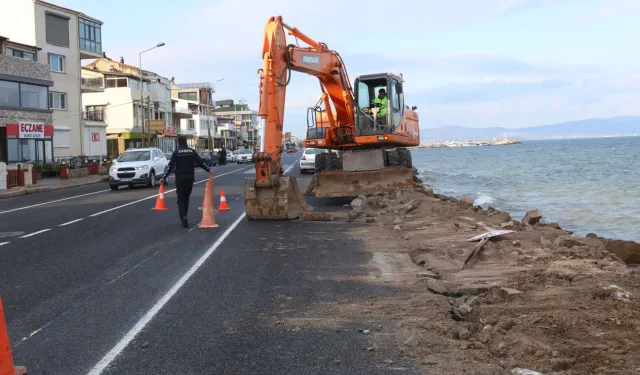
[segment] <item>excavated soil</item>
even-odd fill
[[[370,273],[360,281],[400,287],[404,292],[391,298],[372,298],[360,301],[342,301],[327,305],[310,307],[302,320],[291,319],[286,323],[295,325],[355,322],[368,330],[369,350],[378,353],[377,359],[388,364],[394,361],[384,358],[385,348],[398,349],[426,374],[640,374],[640,272],[637,266],[626,264],[606,248],[612,242],[595,236],[576,237],[552,223],[542,223],[538,212],[533,211],[520,222],[514,222],[508,214],[493,209],[482,210],[467,199],[458,200],[434,195],[429,187],[417,184],[413,188],[359,198],[353,202],[347,220],[368,223],[364,227],[348,234],[361,240],[371,254]],[[463,270],[464,263],[478,242],[468,240],[487,231],[506,228],[515,232],[490,238]],[[626,261],[638,259],[633,246],[625,244]]]

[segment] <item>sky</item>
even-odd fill
[[[213,82],[216,88],[215,100],[245,98],[250,106],[256,110],[259,100],[257,69],[262,67],[261,51],[264,26],[270,16],[282,15],[285,22],[340,53],[352,80],[358,75],[389,71],[404,74],[405,104],[418,106],[421,129],[449,125],[475,127],[503,126],[515,128],[591,118],[640,115],[640,50],[632,42],[640,33],[640,0],[422,0],[396,0],[391,3],[380,0],[325,0],[321,2],[305,2],[297,0],[192,0],[179,4],[165,0],[110,0],[108,4],[78,0],[50,0],[59,5],[83,12],[104,22],[102,31],[103,49],[109,57],[137,65],[139,52],[162,42],[167,45],[143,54],[142,67],[178,82]],[[317,102],[320,94],[317,78],[295,71],[288,86],[284,128],[295,135],[304,136],[306,129],[306,109]]]

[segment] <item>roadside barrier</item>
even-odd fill
[[[169,209],[167,209],[165,200],[164,195],[164,185],[162,182],[160,185],[158,197],[157,198],[155,207],[151,209],[154,210],[165,211]]]
[[[202,205],[202,221],[198,228],[217,228],[220,226],[215,222],[214,211],[214,205],[213,194],[214,190],[213,177],[214,176],[210,175],[206,185],[204,197],[204,201]]]
[[[0,300],[0,375],[23,375],[27,373],[26,367],[20,366],[14,366],[8,334],[1,299]]]
[[[220,197],[220,206],[218,210],[219,211],[223,211],[230,210],[229,206],[228,206],[224,192],[223,188],[222,190],[221,188]]]

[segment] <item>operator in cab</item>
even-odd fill
[[[177,137],[178,148],[173,152],[167,169],[160,182],[163,184],[175,167],[175,179],[177,198],[178,209],[179,215],[183,228],[188,228],[187,214],[189,205],[189,201],[195,178],[195,165],[199,166],[211,175],[212,171],[205,165],[197,152],[193,149],[188,147],[186,137],[182,135]]]
[[[378,96],[374,100],[375,105],[380,107],[380,110],[377,115],[376,122],[382,125],[386,124],[387,104],[387,100],[386,91],[384,88],[380,88]]]

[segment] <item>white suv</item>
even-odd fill
[[[120,185],[128,185],[130,188],[137,184],[144,184],[148,187],[155,187],[157,181],[161,179],[167,165],[168,161],[162,151],[156,148],[142,148],[140,149],[130,149],[121,154],[113,163],[109,171],[109,185],[112,190],[117,190]]]

